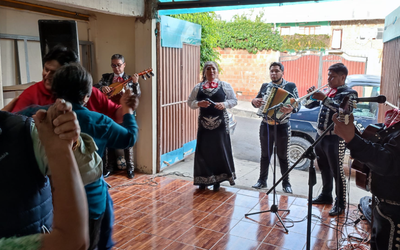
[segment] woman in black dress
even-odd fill
[[[214,191],[218,191],[222,181],[229,181],[230,185],[234,185],[235,173],[229,129],[229,120],[226,108],[231,108],[237,105],[237,100],[233,89],[229,83],[218,80],[218,65],[214,62],[206,62],[203,69],[203,81],[195,86],[191,93],[187,102],[188,106],[193,109],[200,108],[198,123],[197,143],[196,147],[194,169],[194,185],[199,185],[199,189],[204,189],[209,185],[214,185]]]

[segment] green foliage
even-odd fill
[[[330,43],[330,36],[328,35],[308,35],[296,34],[294,35],[290,35],[282,36],[283,40],[283,43],[281,51],[294,51],[299,52],[297,51],[312,50],[324,50],[324,49],[329,47]]]
[[[263,50],[290,51],[317,50],[323,50],[329,47],[330,43],[330,35],[303,35],[299,34],[283,36],[280,35],[278,30],[274,30],[273,25],[263,22],[264,12],[257,14],[253,21],[251,17],[255,11],[250,11],[250,13],[238,15],[235,15],[230,22],[218,20],[215,12],[205,12],[199,13],[171,15],[171,17],[196,23],[202,26],[201,39],[201,60],[200,64],[202,68],[206,61],[213,61],[218,62],[220,54],[214,49],[218,47],[223,48],[244,49],[251,53],[256,53]]]
[[[200,64],[203,68],[204,63],[208,61],[213,61],[218,62],[220,54],[213,49],[217,47],[217,42],[219,39],[219,35],[217,31],[217,21],[215,12],[201,12],[203,13],[181,14],[171,15],[171,17],[187,21],[198,24],[202,26],[201,35],[201,60]]]
[[[220,34],[220,38],[218,41],[218,46],[222,48],[245,49],[250,53],[256,53],[263,50],[280,50],[283,42],[278,32],[273,30],[273,25],[262,22],[263,12],[259,15],[257,15],[254,21],[250,20],[249,15],[243,14],[234,16],[232,22],[220,21],[218,23],[218,31]]]

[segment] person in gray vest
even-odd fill
[[[8,206],[0,206],[0,238],[7,237],[28,235],[48,232],[52,230],[53,212],[51,189],[48,174],[50,175],[47,158],[43,147],[40,142],[37,131],[31,118],[6,112],[0,110],[0,164],[2,171],[0,178],[0,200]],[[86,184],[93,182],[101,176],[102,163],[99,155],[95,152],[96,146],[92,138],[84,134],[80,135],[80,128],[70,104],[57,99],[56,106],[58,113],[54,120],[55,130],[61,138],[68,140],[72,139],[76,142],[74,146],[74,154],[80,168],[82,180]]]

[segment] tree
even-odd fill
[[[200,54],[201,52],[200,63],[201,67],[203,67],[205,62],[210,61],[214,61],[218,62],[220,54],[213,49],[217,47],[217,42],[219,39],[219,35],[217,29],[217,21],[215,12],[203,12],[201,13],[182,14],[170,15],[171,17],[187,21],[201,25],[202,29],[201,34],[201,43]]]
[[[220,38],[218,41],[218,46],[222,48],[245,49],[250,53],[256,53],[263,50],[280,50],[283,42],[278,32],[273,29],[273,25],[262,22],[263,12],[256,16],[254,21],[251,20],[251,14],[247,14],[235,15],[230,22],[222,21],[218,21],[218,31],[220,34]]]

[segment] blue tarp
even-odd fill
[[[201,45],[201,25],[178,19],[166,16],[161,16],[161,46],[164,47],[178,48],[182,48],[182,44],[185,43],[195,45]]]

